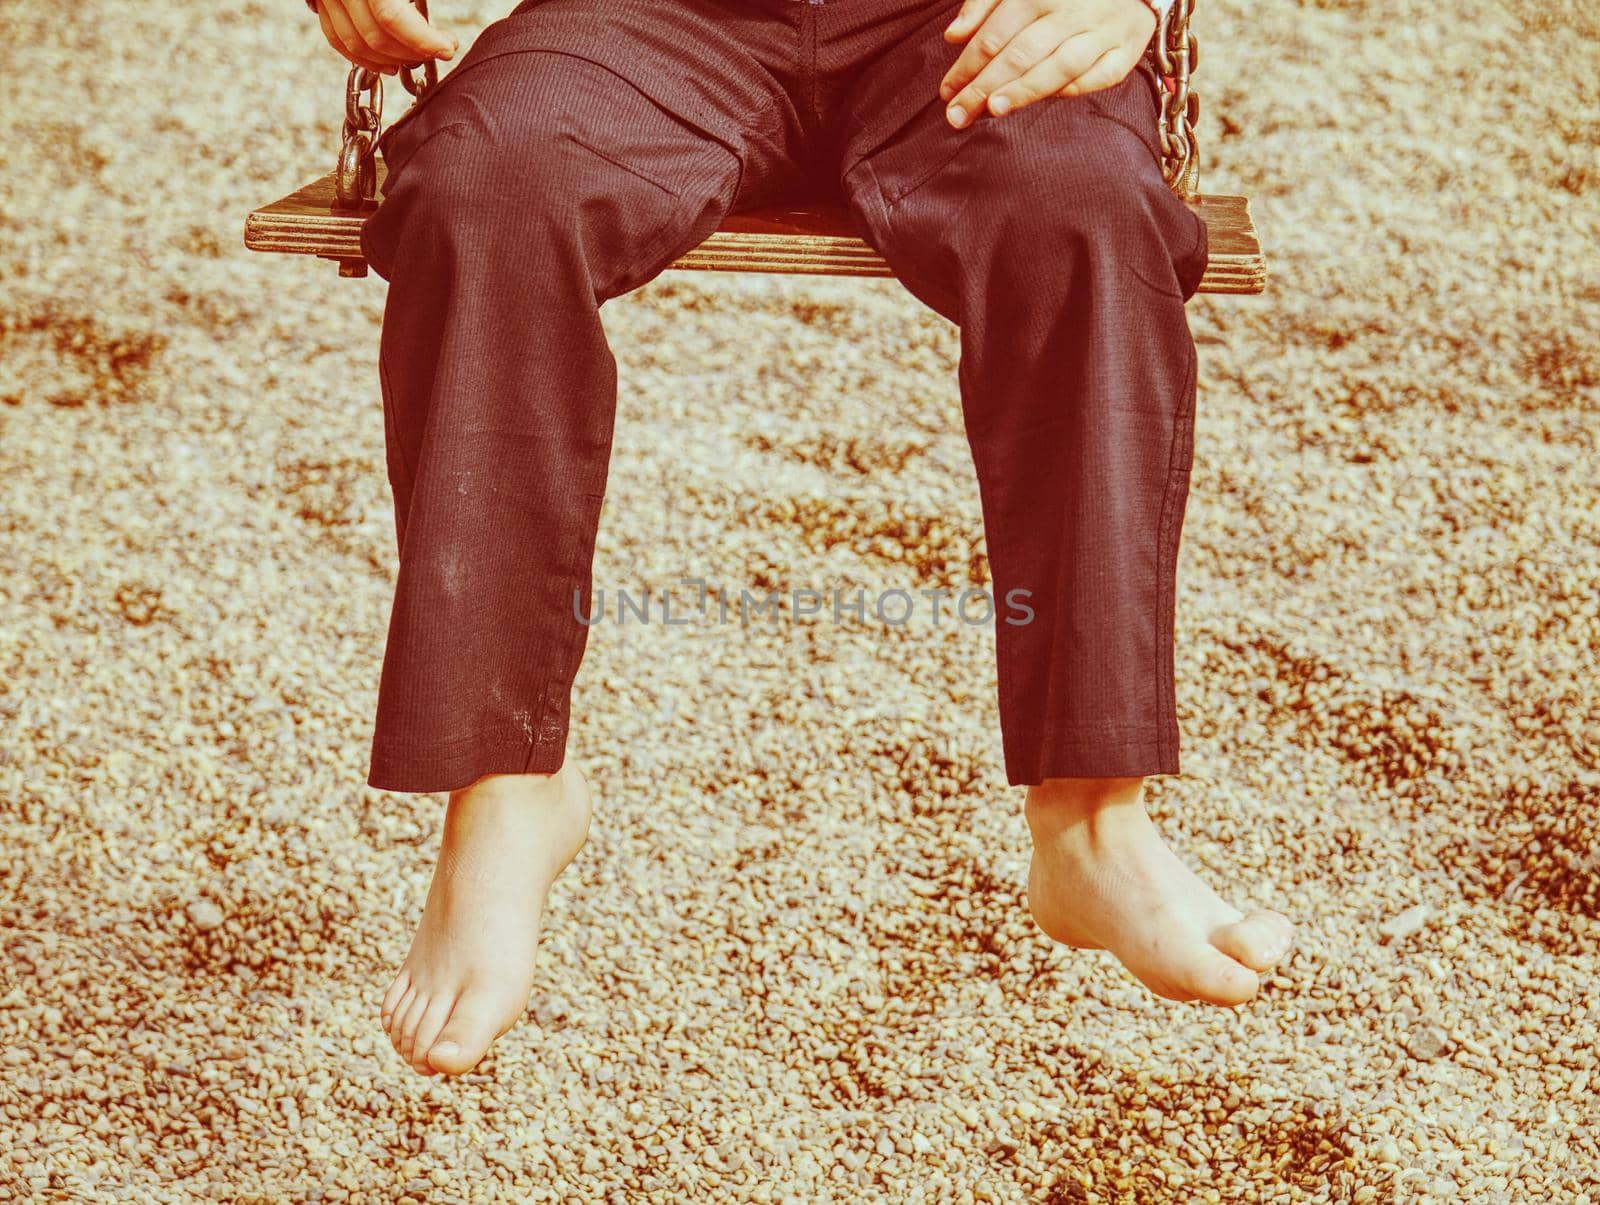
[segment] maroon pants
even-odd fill
[[[842,193],[867,237],[914,295],[959,326],[961,402],[978,480],[996,610],[999,706],[1007,781],[1179,772],[1173,655],[1175,571],[1192,461],[1197,359],[1185,309],[1208,260],[1205,224],[1164,185],[1158,155],[1158,80],[1147,56],[1119,85],[951,128],[936,87],[960,50],[941,38],[957,0],[530,0],[487,28],[442,81],[384,133],[385,193],[361,236],[366,259],[389,284],[379,361],[400,558],[368,783],[407,793],[458,789],[489,773],[553,772],[564,762],[571,688],[585,654],[592,560],[610,458],[618,380],[597,310],[604,301],[641,285],[712,232],[727,212],[812,192],[818,179]],[[1002,602],[1024,589],[1030,622]]]

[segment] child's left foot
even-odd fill
[[[381,1020],[399,1054],[421,1075],[462,1074],[476,1066],[496,1038],[507,1031],[525,1011],[534,982],[534,961],[546,898],[555,879],[576,856],[588,833],[592,808],[586,780],[569,758],[555,774],[490,774],[450,794],[440,852],[418,929],[406,959],[381,1005]]]
[[[1035,842],[1028,887],[1031,912],[1045,934],[1072,947],[1108,949],[1145,985],[1160,996],[1177,1001],[1203,1000],[1226,1005],[1240,1005],[1255,996],[1260,978],[1289,951],[1293,924],[1279,912],[1258,911],[1245,916],[1194,875],[1164,843],[1144,810],[1142,777],[1110,779],[1053,779],[1029,788],[1025,813]]]

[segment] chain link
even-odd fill
[[[340,208],[367,209],[374,206],[376,193],[376,166],[375,151],[381,127],[382,105],[382,74],[365,67],[353,64],[346,79],[345,111],[341,139],[341,147],[335,172],[336,203]],[[430,57],[417,66],[401,66],[397,73],[403,88],[418,100],[437,83],[437,62]],[[427,0],[412,0],[424,18],[428,17]]]
[[[336,204],[345,208],[363,208],[375,195],[375,168],[373,150],[381,123],[382,101],[382,75],[370,69],[358,65],[352,67],[347,76],[345,95],[345,109],[340,152],[335,173]]]
[[[422,62],[419,67],[402,66],[397,73],[404,88],[413,98],[420,99],[437,81],[437,60],[430,57]],[[429,19],[428,0],[412,0],[424,20]]]
[[[1190,24],[1196,0],[1176,0],[1160,19],[1154,42],[1154,58],[1158,75],[1175,83],[1170,90],[1164,85],[1161,90],[1162,111],[1159,130],[1163,173],[1169,187],[1186,200],[1198,194],[1199,147],[1194,133],[1199,114],[1199,97],[1189,87],[1190,76],[1198,64],[1198,44]]]

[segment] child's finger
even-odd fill
[[[941,82],[939,93],[942,100],[948,101],[969,84],[1011,41],[1017,34],[1035,19],[1032,13],[1025,11],[1025,5],[1008,0],[1000,0],[971,38]]]
[[[1095,36],[1099,31],[1090,30],[1066,39],[1020,76],[993,90],[988,99],[988,109],[998,117],[1050,96],[1075,94],[1115,83],[1116,79],[1107,79],[1117,60],[1113,52],[1120,48],[1115,45],[1108,48]],[[1075,92],[1064,91],[1071,84],[1079,85]],[[1106,83],[1095,83],[1094,79],[1106,79]]]
[[[421,47],[409,45],[386,30],[376,16],[377,5],[371,0],[339,0],[352,24],[364,42],[371,51],[408,62],[427,52]]]
[[[1080,95],[1112,86],[1122,81],[1135,66],[1142,52],[1142,47],[1131,49],[1123,44],[1114,44],[1085,68],[1067,81],[1058,94],[1064,96]]]
[[[369,44],[350,17],[348,0],[322,0],[318,8],[333,24],[334,32],[339,35],[339,41],[351,58],[362,62],[362,67],[372,67],[375,71],[380,66],[390,69],[400,66],[400,59],[375,48]]]
[[[356,65],[381,73],[387,73],[396,69],[392,66],[387,66],[369,57],[364,48],[358,44],[354,48],[346,43],[329,11],[333,4],[333,0],[322,0],[318,7],[318,16],[326,40],[345,58]]]
[[[958,129],[988,105],[992,95],[1015,82],[1050,56],[1064,41],[1059,22],[1042,18],[1031,23],[1007,43],[972,80],[953,99],[947,111],[948,118]]]
[[[965,0],[957,16],[946,29],[944,34],[947,41],[963,41],[969,36],[997,5],[1001,0]]]
[[[362,4],[370,6],[373,17],[379,27],[388,35],[397,40],[413,52],[450,59],[459,45],[456,37],[432,26],[410,0],[357,0]]]

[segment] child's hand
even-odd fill
[[[451,59],[458,45],[456,37],[433,27],[410,0],[317,0],[317,11],[325,37],[332,47],[351,62],[383,74],[392,74],[401,66],[414,66],[428,58]]]
[[[1046,97],[1075,95],[1109,87],[1121,81],[1134,68],[1156,29],[1156,14],[1141,0],[966,0],[959,15],[945,31],[946,40],[968,44],[941,83],[940,98],[950,103],[946,118],[959,129],[985,109],[997,117]]]

